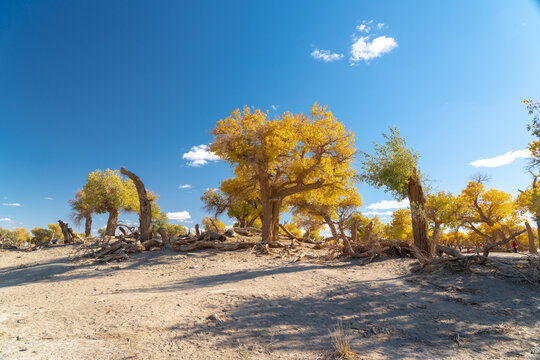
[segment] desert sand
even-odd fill
[[[487,274],[415,273],[411,271],[417,261],[411,259],[387,259],[362,266],[354,259],[307,259],[281,258],[243,250],[228,253],[209,250],[186,254],[159,250],[131,255],[129,260],[120,263],[98,264],[87,261],[69,262],[76,245],[62,245],[30,252],[0,251],[0,359],[324,359],[332,349],[330,333],[340,321],[349,332],[352,350],[362,359],[540,359],[540,288]],[[492,254],[503,257],[524,256],[520,254]]]

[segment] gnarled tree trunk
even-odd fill
[[[140,206],[139,215],[140,230],[141,234],[140,240],[143,242],[151,238],[151,229],[152,225],[151,202],[148,198],[146,190],[143,183],[138,176],[122,167],[120,171],[124,175],[128,176],[134,183],[138,193]]]
[[[533,254],[537,253],[536,247],[535,244],[535,237],[531,227],[528,221],[525,221],[525,224],[528,236],[528,242],[529,252]]]
[[[431,246],[432,256],[434,256],[436,247],[437,247],[440,236],[440,230],[441,224],[437,223],[435,223],[433,230]]]
[[[67,223],[63,222],[62,220],[58,220],[58,222],[61,228],[64,238],[64,243],[67,244],[71,243],[77,240],[81,240],[79,236],[74,232],[72,228],[69,227]]]
[[[424,257],[430,258],[432,256],[431,243],[428,236],[428,231],[427,220],[425,210],[425,206],[426,200],[424,196],[420,178],[416,169],[415,168],[408,182],[408,197],[410,202],[412,223],[414,244]]]
[[[110,236],[114,236],[119,215],[119,211],[116,209],[114,209],[109,212],[109,216],[107,222],[105,233],[104,235]]]
[[[92,217],[90,214],[86,214],[85,217],[85,237],[90,237],[91,235]]]

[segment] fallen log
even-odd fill
[[[191,244],[181,246],[173,247],[173,250],[181,252],[186,252],[193,251],[199,249],[208,249],[208,248],[221,250],[224,251],[233,251],[239,249],[252,247],[258,244],[254,242],[230,243],[226,243],[215,241],[198,241]]]
[[[145,251],[147,251],[154,247],[161,247],[161,242],[155,239],[149,239],[141,244],[144,248]]]
[[[95,257],[99,259],[107,255],[112,253],[117,250],[121,248],[123,245],[122,241],[118,241],[112,244],[108,247],[101,251],[97,253]]]

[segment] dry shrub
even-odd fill
[[[357,355],[351,350],[350,343],[350,338],[351,338],[349,329],[345,330],[343,327],[342,321],[338,321],[338,323],[334,331],[330,331],[331,342],[333,350],[331,354],[331,359],[340,360],[348,360],[357,359]]]

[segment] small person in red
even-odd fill
[[[515,239],[512,241],[512,246],[515,253],[517,253],[517,243]]]

